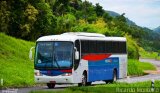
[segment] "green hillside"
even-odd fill
[[[34,47],[34,43],[14,38],[1,33],[0,34],[0,79],[2,79],[3,77],[4,82],[4,86],[17,86],[15,87],[24,86],[33,85],[33,62],[30,61],[28,57],[29,50],[33,45]]]

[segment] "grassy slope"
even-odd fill
[[[1,33],[0,34],[0,78],[3,78],[4,80],[4,85],[5,87],[10,86],[14,87],[25,86],[32,85],[33,83],[33,62],[30,61],[28,57],[28,55],[30,47],[34,46],[34,43],[25,41],[24,40],[16,39],[12,37],[10,37]]]

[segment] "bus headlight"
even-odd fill
[[[62,74],[62,76],[71,76],[73,74],[71,73],[66,73]]]
[[[35,76],[41,76],[42,75],[39,70],[35,70]]]

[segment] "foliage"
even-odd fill
[[[25,41],[23,40],[13,38],[5,35],[1,33],[0,34],[0,41],[4,41],[0,43],[0,75],[0,79],[3,79],[4,81],[4,86],[2,87],[6,87],[10,86],[15,87],[25,86],[29,86],[34,84],[33,77],[34,73],[33,72],[33,63],[29,61],[28,55],[30,47],[34,46],[34,43]]]
[[[102,9],[104,8],[98,4],[100,3],[97,3],[95,7],[95,9],[97,16],[104,16],[102,15],[106,12]]]
[[[136,41],[130,36],[126,35],[127,41],[128,57],[128,58],[135,59],[139,59],[139,52],[138,48],[139,48]]]
[[[99,18],[94,22],[96,23],[90,24],[86,23],[85,20],[79,20],[79,24],[71,29],[73,30],[71,31],[78,32],[85,32],[98,33],[104,34],[108,32],[109,30],[107,27],[107,25],[103,19],[104,18]]]
[[[54,14],[53,16],[53,13],[51,9],[49,4],[44,1],[42,1],[40,0],[39,2],[35,3],[35,6],[39,13],[37,16],[37,20],[33,26],[35,27],[29,35],[30,35],[29,38],[26,38],[30,40],[35,40],[39,37],[43,35],[46,35],[54,33],[54,29],[56,25],[56,18]]]
[[[71,27],[73,27],[76,23],[76,19],[74,15],[70,14],[67,14],[63,16],[59,16],[57,19],[57,32],[56,33],[58,34],[71,31]]]
[[[9,9],[8,11],[7,2],[6,1],[1,1],[0,4],[0,32],[3,32],[8,33],[9,20],[11,19],[9,19],[10,13]]]
[[[153,59],[160,60],[160,53],[158,52],[149,51],[145,51],[141,46],[139,49],[140,57],[143,58],[148,58]]]
[[[30,32],[34,27],[33,26],[36,20],[37,20],[36,16],[38,15],[38,10],[34,8],[36,7],[31,6],[33,5],[28,4],[24,13],[24,17],[25,21],[23,24],[20,24],[20,28],[23,32],[24,31],[21,35],[22,37],[27,35],[29,32],[30,34]]]
[[[138,76],[143,75],[145,75],[144,71],[147,70],[156,70],[156,68],[153,64],[145,62],[141,62],[137,60],[133,59],[129,59],[128,62],[128,75],[134,76],[134,75]]]

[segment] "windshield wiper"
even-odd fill
[[[57,61],[55,53],[54,54],[54,61],[57,65],[57,68],[61,68],[60,67]]]
[[[42,62],[45,62],[45,66],[43,67],[47,68],[47,64],[51,61],[49,59],[45,58],[45,61]]]

